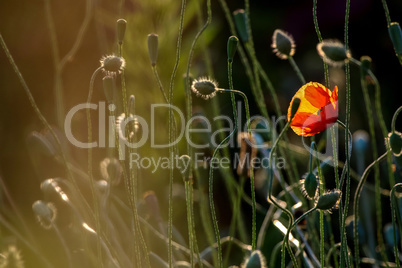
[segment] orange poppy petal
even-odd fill
[[[301,102],[298,110],[290,125],[293,130],[297,135],[310,136],[320,133],[334,124],[338,117],[338,89],[335,85],[334,91],[332,92],[319,83],[310,82],[299,89],[291,101],[288,111],[288,121],[290,118],[291,106],[295,97],[301,98]]]

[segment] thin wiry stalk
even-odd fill
[[[86,111],[87,120],[88,138],[88,143],[90,147],[88,149],[88,173],[90,186],[93,202],[96,229],[99,234],[101,234],[100,226],[101,228],[99,213],[99,202],[97,194],[95,189],[94,182],[92,166],[92,124],[91,120],[90,109],[87,108]],[[99,66],[94,72],[91,78],[90,83],[88,96],[87,101],[88,106],[91,102],[93,92],[94,82],[97,74],[101,71],[103,67]],[[98,265],[103,268],[102,253],[100,235],[98,235],[97,238],[98,261]]]
[[[289,55],[288,59],[292,67],[296,73],[299,79],[303,85],[306,84],[306,81],[298,66],[292,56]]]
[[[395,191],[398,187],[402,186],[402,183],[395,184],[392,188],[390,196],[391,201],[392,221],[393,230],[394,244],[394,252],[396,264],[398,268],[400,268],[399,256],[397,239],[396,222],[395,224],[396,218],[396,210],[395,206],[396,206],[395,202],[396,197],[395,196]]]
[[[345,203],[343,211],[341,230],[341,249],[347,249],[347,240],[345,231],[347,212],[348,212],[350,189],[350,162],[349,151],[350,150],[346,149],[346,160],[347,158],[346,167],[346,182]],[[346,87],[346,110],[345,127],[345,148],[349,148],[349,139],[350,115],[350,101],[351,95],[350,90],[350,66],[349,62],[345,62]],[[344,33],[344,39],[345,49],[349,49],[348,34],[349,17],[350,9],[350,0],[347,0],[346,3],[345,22]],[[345,261],[349,268],[350,266],[350,259],[345,254],[341,254],[340,261],[341,267],[344,267]]]
[[[358,233],[357,226],[358,222],[359,210],[359,201],[362,189],[365,182],[369,174],[369,173],[374,166],[381,161],[386,158],[387,154],[388,153],[385,153],[377,159],[371,164],[367,167],[362,176],[356,189],[355,193],[353,209],[354,213],[354,235],[355,251],[356,257],[355,255],[356,261],[356,265],[359,265],[360,260],[356,259],[359,258],[359,254]]]
[[[382,4],[384,9],[385,14],[387,23],[388,28],[389,27],[391,23],[390,13],[387,5],[386,0],[382,0]]]
[[[173,112],[172,108],[174,83],[180,59],[181,53],[181,48],[183,32],[183,26],[184,16],[186,4],[186,0],[182,0],[181,7],[180,15],[179,30],[176,49],[176,58],[170,81],[169,94],[169,99],[168,97],[170,107],[169,110],[169,117],[168,121],[169,129],[169,156],[170,160],[169,175],[169,210],[168,233],[169,242],[168,245],[168,258],[169,268],[173,267],[172,242],[173,216],[173,166],[174,154],[173,148],[171,145],[173,137]]]
[[[192,113],[192,99],[189,80],[190,78],[190,69],[195,49],[197,42],[202,34],[208,27],[212,20],[211,0],[207,0],[207,20],[198,32],[194,38],[189,52],[185,81],[186,105],[187,120],[190,120]],[[186,199],[187,206],[189,210],[187,211],[189,219],[192,223],[188,225],[189,227],[189,237],[190,241],[189,241],[191,253],[195,252],[194,251],[195,230],[193,228],[194,222],[192,207],[193,200],[192,199],[192,194],[188,193],[190,194],[185,195],[191,199]],[[191,157],[190,164],[190,171],[194,170],[193,169],[193,161],[195,161],[192,148],[188,142],[187,144],[187,154]],[[191,182],[185,190],[192,192],[193,185]],[[193,266],[193,258],[191,258],[192,264]],[[199,252],[197,252],[197,256],[199,256]],[[189,173],[192,174],[192,172]]]

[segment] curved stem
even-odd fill
[[[296,228],[297,224],[307,216],[313,212],[317,210],[317,207],[314,207],[312,208],[306,212],[297,219],[295,220],[290,229],[290,232],[295,226]]]
[[[353,208],[354,214],[354,236],[355,238],[358,234],[357,228],[359,212],[359,201],[362,189],[365,182],[372,168],[378,163],[387,157],[387,152],[386,152],[366,168],[359,182],[355,192]],[[358,258],[359,256],[359,246],[358,241],[354,241],[358,243],[356,244],[355,245],[355,252],[356,256],[354,257]],[[358,264],[360,260],[356,260],[356,265]]]
[[[395,222],[396,220],[395,195],[394,195],[396,188],[402,186],[402,183],[395,184],[392,188],[390,196],[391,202],[392,220],[393,231],[394,241],[394,252],[396,264],[398,268],[400,268],[399,256],[397,239],[396,224]]]
[[[392,120],[391,127],[393,133],[395,132],[395,128],[396,120],[398,115],[402,110],[402,106],[400,106],[396,111],[393,116]]]

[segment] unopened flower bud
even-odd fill
[[[326,63],[335,67],[339,67],[343,65],[351,56],[350,52],[345,47],[340,41],[336,40],[324,40],[318,44],[317,45],[317,49],[318,53],[320,56]]]
[[[302,179],[302,191],[305,196],[310,199],[314,199],[314,198],[316,195],[318,187],[318,183],[317,176],[311,172],[309,172],[304,179],[303,181]]]
[[[389,27],[388,29],[389,35],[394,47],[394,49],[398,58],[402,65],[402,31],[398,22],[392,22]]]
[[[40,200],[33,202],[32,208],[40,224],[46,229],[50,229],[56,217],[56,209],[52,203],[46,203]]]
[[[118,185],[120,182],[122,177],[123,171],[123,169],[119,161],[115,158],[104,158],[100,163],[100,173],[103,179],[113,185]]]
[[[388,141],[391,149],[394,155],[396,156],[400,156],[402,153],[402,133],[396,131],[394,132],[389,133],[388,137]]]
[[[148,52],[152,67],[153,66],[155,66],[157,62],[158,52],[158,35],[153,33],[152,33],[148,35]]]
[[[322,195],[318,197],[318,199],[316,203],[316,207],[321,210],[326,210],[330,211],[332,209],[337,209],[341,196],[342,192],[338,189],[336,189]]]
[[[361,78],[366,79],[367,75],[368,77],[369,75],[368,71],[371,69],[372,59],[368,56],[362,56],[360,59],[361,62],[360,69]]]
[[[273,48],[273,52],[281,59],[288,59],[289,56],[293,56],[295,52],[295,45],[293,37],[287,33],[281,30],[278,29],[274,31],[272,39],[272,43],[271,47]]]
[[[206,100],[215,96],[216,95],[217,87],[217,83],[214,81],[210,79],[202,77],[202,78],[194,80],[191,86],[191,89],[197,96],[202,98]]]
[[[240,9],[233,12],[234,20],[236,27],[240,37],[244,43],[247,43],[249,41],[249,37],[247,27],[247,19],[245,11],[242,9]]]
[[[239,41],[237,37],[235,36],[230,36],[228,40],[227,46],[227,50],[228,62],[232,62],[234,57],[237,50],[238,43]]]
[[[126,28],[127,21],[123,19],[118,19],[117,22],[117,38],[120,45],[122,45],[124,39]]]

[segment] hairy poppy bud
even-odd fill
[[[56,217],[56,209],[52,203],[46,203],[40,200],[33,202],[32,208],[40,224],[46,229],[50,229]]]
[[[317,49],[318,53],[321,57],[326,63],[335,67],[339,67],[343,65],[347,59],[351,57],[350,53],[340,41],[336,40],[324,40],[317,45]]]
[[[237,30],[243,42],[246,43],[249,41],[249,37],[247,29],[247,19],[245,11],[242,9],[240,9],[233,12],[234,19]]]
[[[302,191],[304,195],[310,199],[313,199],[316,195],[318,187],[318,183],[317,176],[311,172],[309,172],[302,181]]]
[[[236,36],[230,36],[228,40],[227,47],[227,51],[228,61],[231,62],[232,62],[236,52],[239,40],[238,39]]]
[[[402,152],[402,135],[400,132],[394,131],[396,132],[389,133],[388,137],[388,141],[392,151],[395,156],[400,156]]]
[[[194,80],[191,86],[191,89],[197,96],[202,98],[206,100],[215,96],[216,95],[217,87],[217,83],[210,79],[206,78],[202,78]]]
[[[155,66],[157,62],[158,52],[158,35],[153,33],[152,33],[148,35],[148,52],[152,67],[153,66]]]
[[[120,45],[122,45],[125,34],[127,21],[123,19],[119,19],[118,21],[117,19],[117,38]]]
[[[342,192],[338,189],[336,189],[322,195],[318,197],[318,199],[316,203],[316,207],[321,210],[326,210],[330,211],[332,209],[337,209],[341,196]]]
[[[281,59],[288,59],[289,56],[293,56],[295,52],[295,45],[294,40],[291,35],[281,30],[278,29],[274,31],[272,39],[272,43],[271,47],[273,48],[273,52]]]

